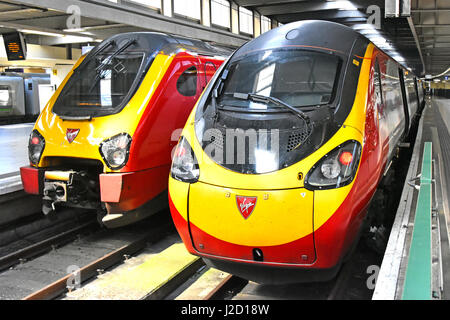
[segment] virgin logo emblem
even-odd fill
[[[66,137],[69,143],[72,143],[74,141],[78,134],[80,130],[81,129],[67,129],[66,133]]]
[[[246,219],[250,216],[254,209],[256,204],[257,198],[258,197],[256,197],[236,196],[236,200],[238,208],[243,217]]]

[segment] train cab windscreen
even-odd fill
[[[138,42],[134,40],[129,40],[118,44],[114,41],[108,44],[101,49],[86,57],[79,67],[75,69],[73,74],[69,79],[54,105],[53,112],[60,116],[79,116],[83,117],[88,116],[93,117],[114,114],[120,111],[129,100],[142,80],[142,76],[146,73],[143,71],[150,66],[153,55],[148,49],[140,48]]]
[[[274,97],[294,107],[314,106],[331,103],[339,61],[338,57],[328,54],[318,52],[295,50],[267,50],[246,57],[230,65],[227,78],[219,102],[229,103],[234,106],[252,109],[269,109],[275,107],[270,104],[263,104],[233,99],[235,93],[252,93],[260,95]]]
[[[198,109],[196,116],[196,126],[197,136],[207,154],[217,163],[233,171],[248,174],[257,174],[271,172],[292,165],[308,155],[330,138],[335,130],[336,124],[333,118],[337,103],[337,91],[343,59],[339,55],[318,51],[290,49],[264,50],[253,52],[230,61],[213,87],[212,92],[206,104]]]

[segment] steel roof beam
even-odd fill
[[[0,11],[0,18],[2,18],[4,16],[10,16],[16,14],[32,13],[37,12],[44,12],[47,10],[41,9],[32,8],[28,8],[26,9],[20,9],[14,10]]]
[[[285,0],[281,1],[271,0],[260,0],[262,1],[254,0],[233,0],[240,6],[249,7],[253,7],[265,5],[271,5],[275,4],[276,5],[281,3],[286,4],[292,3],[299,2],[298,0]]]
[[[422,64],[423,68],[423,73],[427,72],[426,71],[425,63],[424,60],[422,52],[421,47],[417,34],[414,24],[411,17],[408,17],[407,20],[409,26],[411,30],[412,36],[413,34],[414,41],[416,45]]]
[[[223,30],[210,28],[197,23],[173,17],[168,17],[149,10],[143,10],[125,6],[108,1],[94,0],[60,0],[56,1],[52,0],[14,0],[14,2],[23,5],[30,5],[36,7],[48,8],[62,12],[66,12],[69,6],[78,6],[83,17],[107,21],[118,24],[124,24],[135,27],[155,31],[179,35],[188,35],[194,38],[202,40],[215,42],[221,44],[225,44],[229,46],[239,46],[251,39],[250,38]]]
[[[449,12],[450,10],[450,8],[436,8],[434,9],[412,9],[411,12],[414,13],[425,13],[442,12]]]
[[[317,19],[322,20],[332,20],[352,18],[366,18],[366,14],[358,11],[331,10],[321,11],[298,13],[284,14],[280,15],[276,15],[270,16],[283,23],[291,22],[301,20]]]
[[[255,8],[260,14],[265,15],[275,15],[291,13],[299,13],[319,11],[334,10],[358,10],[358,7],[354,6],[348,1],[322,2],[316,1],[302,1],[304,2],[288,3],[282,3],[277,5],[263,6],[256,6]]]
[[[450,27],[450,24],[415,24],[415,27],[420,28],[428,28],[445,27]]]

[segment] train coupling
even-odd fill
[[[70,207],[76,207],[88,209],[96,209],[100,204],[99,187],[98,178],[91,176],[87,171],[77,171],[70,170],[66,171],[46,171],[44,175],[43,206],[42,210],[45,215],[47,215],[56,210],[56,205],[59,204]]]

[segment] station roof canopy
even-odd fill
[[[27,42],[32,44],[47,45],[77,45],[97,42],[119,33],[141,31],[153,31],[186,36],[231,47],[238,47],[250,39],[247,35],[234,34],[229,31],[204,26],[197,22],[161,14],[161,10],[154,9],[146,6],[142,0],[138,3],[131,0],[122,0],[116,1],[102,0],[0,0],[0,33],[5,33],[17,30],[26,34]],[[72,26],[78,24],[77,28]]]
[[[450,0],[337,0],[333,1],[317,0],[232,0],[238,5],[246,8],[284,24],[300,20],[319,19],[332,21],[349,26],[365,35],[381,48],[407,67],[414,69],[417,74],[440,74],[449,67],[450,55]],[[154,10],[143,10],[132,1],[128,0],[111,1],[102,0],[0,0],[0,34],[15,30],[24,31],[28,43],[46,45],[59,45],[89,43],[102,40],[114,34],[125,32],[150,30],[190,36],[194,38],[237,47],[249,40],[249,36],[233,33],[229,31],[205,26],[199,23],[176,17],[169,17]],[[73,6],[81,12],[79,28],[68,28],[67,24],[70,20],[71,14],[68,9]],[[377,13],[375,8],[379,8],[380,22],[379,28],[368,23]],[[396,5],[402,7],[397,17],[386,17]]]
[[[445,71],[450,65],[450,14],[450,0],[413,0],[409,1],[389,0],[340,0],[332,1],[310,0],[297,1],[289,0],[234,0],[239,5],[256,11],[261,14],[284,24],[295,21],[312,19],[329,20],[349,26],[362,33],[372,40],[380,47],[403,64],[414,69],[417,74],[436,74]],[[404,13],[400,7],[399,17],[391,17],[385,18],[386,10],[385,6],[394,6],[398,3],[401,8],[402,2],[409,6]],[[380,8],[381,24],[379,29],[368,26],[368,19],[375,13],[376,7]]]

